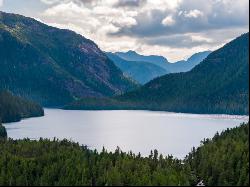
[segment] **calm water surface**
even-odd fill
[[[132,150],[135,154],[140,152],[143,156],[148,156],[151,150],[156,149],[161,153],[165,155],[171,154],[175,157],[182,158],[189,152],[193,146],[200,146],[200,141],[206,138],[211,138],[217,131],[220,132],[226,129],[237,126],[241,123],[250,120],[247,116],[208,115],[181,114],[162,112],[140,111],[67,111],[55,109],[45,109],[45,117],[27,119],[17,123],[5,124],[9,137],[16,139],[28,138],[32,139],[47,138],[52,138],[56,137],[60,139],[67,138],[88,146],[92,149],[101,150],[103,146],[110,151],[114,151],[118,145],[125,152]]]

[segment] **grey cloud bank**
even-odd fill
[[[248,32],[249,22],[249,0],[38,0],[4,0],[0,1],[0,9],[4,11],[17,13],[33,17],[43,22],[56,27],[71,29],[93,40],[105,51],[126,51],[131,49],[143,54],[153,54],[165,56],[172,61],[180,60],[196,52],[206,50],[214,50],[235,37],[245,32]]]

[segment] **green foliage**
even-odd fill
[[[249,186],[249,124],[245,124],[239,127],[229,130],[224,131],[221,135],[216,134],[213,139],[209,140],[205,140],[202,142],[202,146],[197,149],[195,149],[186,157],[186,162],[196,174],[201,179],[209,186]]]
[[[100,153],[90,150],[86,147],[66,140],[60,141],[55,139],[52,141],[45,139],[41,139],[38,141],[32,141],[28,139],[20,140],[4,139],[0,139],[0,185],[12,185],[39,186],[72,185],[111,186],[117,185],[130,186],[154,186],[179,185],[183,186],[196,185],[199,181],[203,180],[206,185],[213,186],[232,185],[241,186],[249,186],[249,124],[243,124],[242,126],[229,130],[224,131],[221,135],[217,133],[211,140],[205,139],[200,147],[195,149],[188,155],[184,161],[175,159],[171,156],[164,157],[159,154],[157,150],[151,152],[150,156],[143,158],[140,154],[136,155],[131,152],[125,153],[118,148],[114,153],[108,152],[104,149]]]
[[[249,113],[249,34],[247,33],[227,44],[220,49],[212,53],[201,63],[189,72],[183,73],[170,74],[156,79],[150,82],[137,90],[112,98],[110,103],[106,103],[105,108],[135,109],[152,110],[157,110],[177,112],[194,113],[247,114]],[[77,104],[79,108],[85,108],[89,102],[83,102],[82,100],[78,101],[84,105],[81,107],[76,103],[72,103],[68,108],[76,109]],[[101,108],[104,105],[99,105],[101,99],[97,99],[95,105],[92,101],[91,105]],[[113,106],[115,102],[118,106]]]
[[[122,102],[118,100],[111,98],[82,98],[82,99],[75,101],[63,107],[63,109],[68,110],[129,110],[134,109],[134,110],[138,109],[133,102],[126,101]]]
[[[131,153],[122,153],[119,148],[113,153],[109,153],[104,149],[100,154],[95,151],[91,151],[85,147],[81,147],[77,144],[65,140],[61,141],[53,140],[55,141],[43,140],[39,141],[22,140],[18,141],[11,140],[5,141],[0,141],[0,185],[44,185],[48,186],[55,185],[91,185],[95,186],[134,185],[190,185],[189,180],[189,175],[190,171],[182,165],[180,160],[176,160],[171,157],[162,158],[156,151],[148,158],[143,158],[139,155],[135,155]]]
[[[39,105],[31,101],[26,100],[20,97],[13,96],[10,92],[6,91],[0,91],[0,119],[1,119],[3,123],[14,122],[19,121],[23,118],[34,117],[43,116],[44,114],[43,108]]]
[[[4,126],[3,127],[0,121],[0,139],[1,139],[5,138],[3,139],[7,138],[7,132]]]
[[[72,31],[53,28],[39,22],[33,19],[17,15],[0,12],[0,89],[6,89],[11,91],[15,94],[28,98],[47,106],[60,106],[73,101],[77,98],[89,96],[93,96],[97,97],[104,96],[112,96],[134,88],[134,83],[128,79],[124,77],[122,72],[106,56],[98,47],[95,43]]]
[[[238,114],[249,114],[249,34],[247,33],[227,44],[222,48],[210,54],[204,61],[189,72],[185,73],[170,74],[159,78],[152,81],[137,91],[126,94],[120,97],[119,100],[126,100],[140,103],[139,107],[141,107],[155,110],[156,109],[176,112],[199,113],[215,113]]]

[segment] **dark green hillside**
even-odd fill
[[[119,100],[140,103],[139,107],[157,110],[162,110],[179,112],[202,113],[215,113],[238,114],[249,114],[249,34],[247,33],[234,40],[218,50],[210,54],[204,61],[189,72],[185,73],[170,74],[156,79],[147,84],[138,90],[124,95],[118,98]]]
[[[22,118],[35,117],[43,116],[44,114],[44,112],[41,106],[35,103],[24,99],[20,97],[17,97],[13,95],[9,92],[5,91],[0,91],[0,122],[2,121],[3,123],[20,121]]]
[[[185,73],[180,73],[170,74],[157,78],[135,91],[130,92],[120,96],[114,97],[108,102],[103,102],[102,99],[96,99],[96,102],[91,101],[91,104],[86,98],[75,102],[65,107],[68,109],[84,109],[90,105],[92,108],[96,108],[133,109],[159,110],[166,111],[190,113],[204,113],[239,114],[249,114],[249,34],[247,33],[239,37],[211,54],[200,64],[190,71]]]
[[[7,138],[7,132],[4,126],[3,127],[0,121],[0,139],[4,139]]]
[[[122,72],[114,65],[98,47],[95,43],[71,31],[54,28],[41,23],[33,19],[17,15],[0,12],[0,88],[10,90],[14,93],[36,101],[46,106],[60,106],[72,101],[77,98],[90,96],[99,97],[116,95],[133,88],[134,84],[129,80],[123,76]]]
[[[188,164],[190,165],[192,169],[204,182],[208,186],[249,186],[249,124],[245,124],[240,127],[224,131],[220,136],[219,134],[215,135],[213,139],[209,140],[204,140],[202,146],[197,149],[194,149],[193,152],[188,155],[186,159]]]

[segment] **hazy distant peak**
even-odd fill
[[[187,61],[192,61],[197,59],[198,58],[204,59],[205,56],[205,58],[211,53],[213,52],[209,50],[208,51],[204,51],[193,54],[191,57],[189,57]]]

